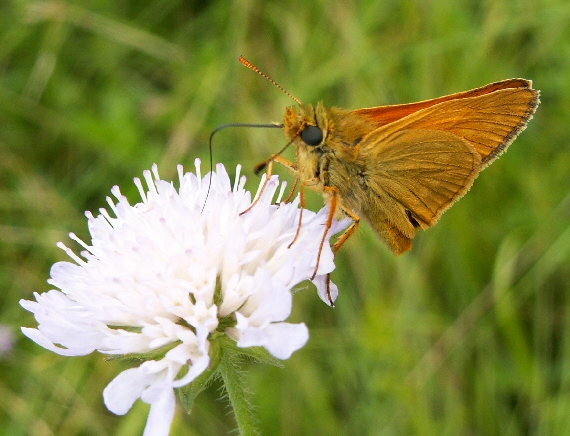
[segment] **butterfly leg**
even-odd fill
[[[353,222],[344,232],[333,245],[333,252],[335,256],[339,250],[342,245],[348,240],[348,238],[352,236],[357,229],[359,225],[360,221],[360,217],[341,203],[339,206],[343,213],[347,215]]]
[[[303,210],[305,209],[305,188],[307,187],[311,188],[321,182],[317,177],[312,179],[304,180],[301,184],[299,189],[300,195],[300,202],[301,208],[299,216],[299,222],[296,234],[293,240],[288,247],[289,248],[296,242],[299,236],[302,225]],[[320,257],[320,251],[319,253],[319,259]]]
[[[311,280],[315,278],[317,273],[321,255],[328,232],[331,227],[337,208],[341,210],[346,215],[353,220],[353,222],[333,245],[333,253],[335,256],[340,248],[353,233],[357,230],[360,221],[360,217],[350,209],[345,206],[339,197],[338,190],[334,187],[328,186],[324,188],[324,191],[330,199],[330,209],[325,231],[320,246],[318,254],[316,267]],[[326,293],[331,307],[334,307],[334,302],[330,292],[331,274],[328,272],[326,279]]]
[[[297,186],[300,179],[297,177],[296,177],[292,188],[288,196],[288,197],[282,202],[286,204],[290,202],[295,192]]]
[[[266,179],[257,198],[247,209],[240,213],[240,216],[250,211],[257,203],[260,199],[272,175],[273,163],[274,161],[282,165],[293,173],[296,177],[296,181],[292,191],[289,195],[285,201],[286,204],[289,201],[293,194],[295,188],[299,179],[298,176],[298,170],[296,164],[278,155],[277,155],[270,159],[267,164]]]
[[[277,155],[273,157],[272,161],[276,162],[283,166],[290,171],[298,178],[298,169],[297,165],[293,162],[278,155]]]
[[[296,164],[278,155],[277,155],[272,159],[276,162],[282,165],[291,172],[295,175],[295,181],[291,190],[288,196],[284,201],[284,203],[289,203],[294,194],[299,181],[298,168]]]
[[[311,188],[320,183],[320,180],[316,178],[313,179],[305,180],[301,183],[299,190],[300,194],[301,211],[299,217],[299,223],[296,234],[293,240],[288,247],[289,248],[295,243],[299,236],[302,224],[303,209],[305,208],[305,187]],[[294,192],[299,180],[298,168],[296,164],[278,155],[273,158],[272,162],[274,161],[282,165],[294,174],[296,178],[295,183],[291,192],[288,197],[285,201],[285,203],[289,202]],[[268,166],[268,171],[270,169]]]
[[[320,262],[322,252],[326,239],[328,232],[332,225],[333,220],[338,207],[340,207],[344,211],[345,209],[342,205],[342,201],[339,205],[339,196],[338,189],[332,186],[325,186],[323,190],[323,195],[330,199],[329,204],[330,207],[328,217],[326,224],[324,233],[319,248],[315,270],[311,278],[312,281],[316,276]],[[328,282],[330,282],[330,277],[328,277]]]
[[[360,222],[360,217],[350,209],[345,206],[339,196],[337,188],[330,186],[324,188],[325,193],[330,199],[330,206],[329,215],[327,220],[325,232],[322,238],[317,259],[317,263],[315,271],[312,277],[313,280],[316,275],[320,261],[320,258],[328,232],[331,227],[337,209],[339,209],[353,221],[353,222],[333,245],[333,254],[336,255],[340,248],[357,229]]]
[[[272,173],[273,164],[273,160],[270,160],[267,166],[266,177],[264,184],[262,186],[258,196],[246,210],[242,211],[239,215],[243,215],[253,209],[258,202],[261,198],[268,183],[271,177]]]

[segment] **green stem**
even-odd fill
[[[240,436],[252,436],[258,434],[254,424],[254,418],[252,408],[246,397],[247,391],[245,387],[240,373],[237,367],[237,356],[233,355],[222,349],[223,355],[218,367],[219,374],[221,375],[224,385],[226,391],[234,413],[238,427]]]

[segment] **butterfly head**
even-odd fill
[[[297,107],[288,107],[285,114],[284,121],[284,131],[286,136],[296,147],[307,148],[319,148],[323,146],[327,137],[328,127],[328,118],[326,115],[326,110],[321,102],[316,107],[309,105],[301,105]]]

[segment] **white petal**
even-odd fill
[[[121,329],[116,330],[111,330],[107,336],[102,339],[101,344],[97,349],[101,352],[112,354],[117,354],[140,353],[151,351],[151,338],[145,335],[139,333],[126,331]]]
[[[265,346],[268,340],[266,334],[265,329],[261,329],[256,327],[248,327],[242,332],[237,343],[238,347],[244,348],[248,347],[257,346]]]
[[[176,380],[171,385],[176,388],[184,386],[192,381],[196,378],[203,372],[204,372],[210,363],[210,359],[208,353],[200,357],[192,359],[192,364],[187,374],[181,378]]]
[[[334,303],[339,295],[338,288],[330,279],[327,274],[324,275],[316,276],[313,282],[317,288],[318,294],[322,301],[324,301],[328,306],[334,307]]]
[[[36,329],[21,327],[23,334],[35,342],[39,345],[51,351],[63,356],[80,356],[89,354],[95,350],[91,347],[87,347],[83,349],[75,348],[73,350],[56,346],[53,342],[52,342],[44,335],[40,331]]]
[[[276,283],[270,288],[266,285],[269,289],[264,296],[259,290],[254,296],[253,294],[239,311],[241,313],[249,317],[251,324],[261,327],[270,322],[284,321],[291,314],[292,306],[292,296],[291,291],[284,286]],[[271,283],[270,278],[266,278],[265,281]]]
[[[145,402],[151,405],[147,422],[143,436],[168,436],[174,415],[175,409],[175,395],[171,383],[165,382],[154,384],[143,392],[141,399]]]
[[[118,415],[123,415],[127,413],[138,398],[140,398],[143,392],[156,378],[156,374],[146,374],[139,368],[133,368],[124,371],[109,383],[103,392],[104,401],[108,409],[112,412]]]
[[[309,337],[308,329],[304,323],[299,324],[279,323],[275,323],[265,327],[265,332],[267,340],[265,347],[271,354],[280,359],[288,359],[292,353],[305,345]]]
[[[103,323],[90,319],[88,311],[59,291],[52,290],[43,294],[34,294],[37,302],[21,300],[20,305],[34,314],[39,324],[37,332],[28,329],[23,330],[26,335],[39,344],[59,354],[66,355],[83,355],[87,354],[100,347],[105,336],[104,332],[109,329]],[[62,347],[54,346],[59,343]]]
[[[255,346],[264,346],[271,354],[280,359],[288,359],[292,353],[305,345],[309,337],[308,329],[305,324],[293,324],[281,322],[271,324],[262,329],[254,327],[247,327],[241,334],[237,343],[238,347],[244,348]]]

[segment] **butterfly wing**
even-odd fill
[[[403,129],[384,135],[383,129],[379,129],[363,143],[363,148],[375,144],[367,155],[359,154],[368,161],[361,163],[362,168],[366,168],[358,185],[363,188],[359,195],[343,195],[342,183],[339,187],[345,204],[365,217],[396,254],[411,250],[411,240],[415,235],[417,226],[425,229],[435,224],[443,212],[468,191],[481,168],[481,158],[472,145],[467,141],[449,132],[434,130]]]
[[[468,191],[479,172],[497,158],[526,126],[539,104],[539,91],[532,89],[532,82],[522,79],[512,79],[469,91],[419,103],[363,109],[352,112],[374,122],[379,126],[363,138],[358,147],[356,164],[365,170],[358,185],[362,190],[361,195],[343,195],[346,205],[364,215],[396,254],[411,250],[411,241],[418,227],[425,229],[434,225],[445,211]]]
[[[532,82],[524,79],[510,79],[465,92],[417,103],[356,110],[355,114],[361,115],[387,128],[386,133],[400,129],[430,129],[450,132],[470,142],[481,156],[483,167],[487,166],[506,150],[531,119],[539,103],[539,91],[532,89]]]

